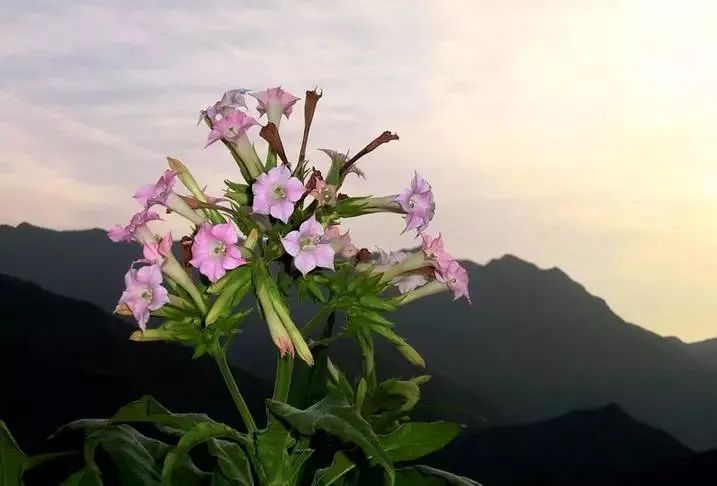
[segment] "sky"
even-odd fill
[[[395,1],[277,2],[269,1],[126,1],[120,2],[0,0],[0,194],[0,224],[27,222],[56,229],[105,228],[128,219],[137,207],[131,196],[139,185],[155,180],[164,168],[167,154],[183,160],[210,191],[219,191],[226,177],[240,178],[231,158],[219,144],[204,150],[207,127],[196,127],[197,113],[232,88],[262,89],[279,85],[299,96],[318,85],[323,91],[307,156],[321,169],[328,161],[316,148],[357,151],[384,129],[396,132],[402,137],[361,160],[367,181],[353,180],[347,187],[351,194],[392,195],[407,185],[415,169],[432,183],[438,208],[430,229],[442,233],[452,254],[483,263],[509,252],[545,268],[557,266],[611,306],[621,317],[658,333],[693,341],[717,336],[717,75],[716,2],[644,0],[466,1],[438,2]],[[363,247],[400,248],[414,244],[394,214],[351,221],[353,238]],[[282,136],[290,154],[296,155],[303,123],[300,115],[281,122]],[[165,224],[177,232],[187,227],[171,217]]]

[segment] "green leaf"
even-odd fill
[[[227,484],[245,486],[253,486],[254,483],[252,478],[251,467],[248,457],[241,447],[236,443],[218,439],[211,439],[207,442],[210,454],[217,458],[218,466],[223,476],[228,480]]]
[[[338,451],[334,456],[333,460],[330,466],[326,468],[317,470],[312,483],[313,486],[330,486],[343,477],[348,472],[355,468],[355,464],[341,451]]]
[[[110,424],[108,419],[80,419],[60,426],[49,438],[53,439],[59,435],[67,431],[74,431],[81,430],[87,435],[92,432]]]
[[[86,466],[86,467],[74,473],[65,480],[60,486],[102,486],[103,484],[99,471],[95,467]]]
[[[444,447],[459,434],[461,427],[457,424],[445,421],[439,421],[430,423],[415,422],[405,423],[389,434],[379,436],[379,440],[393,462],[410,461],[422,457]]]
[[[261,484],[287,484],[292,476],[292,472],[288,450],[295,444],[295,440],[289,433],[287,429],[274,417],[270,417],[270,425],[256,436],[255,441],[256,452],[259,463],[259,473],[262,479]]]
[[[248,441],[245,435],[224,424],[213,422],[201,422],[192,427],[188,432],[183,435],[175,447],[166,455],[161,475],[162,480],[162,484],[169,485],[176,484],[173,477],[175,471],[186,459],[189,452],[193,447],[213,439],[223,438],[235,440],[246,444]]]
[[[132,402],[119,409],[111,419],[111,422],[145,422],[165,426],[161,429],[166,432],[178,435],[188,431],[200,423],[214,423],[209,417],[203,414],[175,414],[171,412],[163,406],[151,396],[145,396],[137,400]]]
[[[22,476],[27,458],[23,451],[19,447],[4,422],[0,419],[0,486],[18,486],[22,485]]]
[[[378,440],[371,427],[359,414],[355,407],[348,405],[346,401],[335,397],[329,396],[305,410],[299,410],[287,404],[271,400],[267,402],[271,413],[285,421],[303,435],[314,435],[317,430],[322,430],[339,438],[346,442],[358,445],[367,457],[371,457],[376,462],[383,467],[389,477],[389,483],[393,483],[394,473],[392,462]]]
[[[40,466],[44,463],[71,456],[77,455],[78,452],[71,451],[69,452],[47,453],[28,457],[25,466],[24,470],[26,471]]]
[[[417,384],[413,380],[405,381],[394,379],[389,379],[378,384],[374,391],[367,398],[364,403],[363,410],[363,414],[367,417],[377,430],[382,431],[386,428],[391,426],[391,423],[412,410],[414,406],[418,403],[420,396],[420,390]]]
[[[160,485],[161,475],[158,465],[158,461],[168,450],[169,446],[157,440],[144,436],[128,425],[119,425],[106,427],[93,432],[88,436],[85,446],[85,452],[88,468],[97,470],[93,458],[96,447],[101,447],[109,455],[116,467],[121,484]]]
[[[427,466],[423,465],[409,467],[396,470],[396,479],[395,486],[480,486],[480,484],[471,479]]]

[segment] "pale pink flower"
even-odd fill
[[[411,272],[403,273],[391,280],[390,283],[396,286],[402,295],[421,286],[428,282],[427,277],[423,273],[412,271]],[[379,257],[378,261],[379,265],[388,266],[398,265],[412,255],[402,251],[394,251],[387,253],[379,249]]]
[[[246,109],[247,107],[245,99],[245,95],[250,90],[244,89],[235,89],[225,92],[222,98],[213,105],[200,112],[200,122],[206,116],[210,118],[215,123],[218,119],[225,118],[235,111],[236,111],[242,108]]]
[[[147,226],[147,222],[161,219],[159,215],[155,212],[144,209],[133,216],[128,225],[124,226],[116,225],[107,232],[109,238],[114,242],[128,242],[134,240],[142,244],[154,243],[156,240],[154,235]]]
[[[131,311],[138,323],[140,328],[144,330],[150,315],[150,311],[157,310],[169,302],[169,298],[167,290],[161,285],[163,280],[160,268],[156,265],[152,265],[142,267],[138,269],[130,268],[125,277],[125,289],[119,301],[119,305],[126,305]]]
[[[420,235],[422,239],[422,245],[421,247],[425,255],[429,260],[436,261],[443,257],[446,253],[444,249],[442,238],[440,234],[435,238],[422,232]]]
[[[168,256],[171,253],[172,239],[171,233],[167,233],[161,240],[143,244],[143,253],[144,259],[140,262],[152,265],[157,265],[161,267]]]
[[[348,258],[354,257],[358,251],[357,247],[352,242],[348,231],[343,234],[340,233],[340,229],[338,225],[333,225],[326,229],[323,236],[323,242],[330,244],[336,254]]]
[[[220,139],[222,139],[228,142],[239,143],[241,138],[245,136],[246,131],[251,127],[259,124],[255,119],[240,111],[233,111],[225,117],[217,121],[213,124],[212,129],[209,134],[206,146],[208,146]]]
[[[167,206],[168,199],[173,190],[177,173],[170,169],[166,169],[156,184],[147,184],[140,187],[135,193],[134,198],[143,206],[148,208],[156,204]]]
[[[287,253],[294,257],[294,265],[301,273],[305,275],[312,270],[317,267],[333,269],[335,252],[330,244],[323,242],[324,229],[312,214],[311,218],[303,222],[298,231],[293,231],[289,233],[281,239],[282,244]]]
[[[280,87],[276,87],[250,94],[258,100],[257,110],[262,117],[266,112],[269,123],[270,122],[278,126],[280,122],[282,113],[288,119],[292,111],[293,105],[300,99],[285,91]]]
[[[192,246],[192,258],[188,263],[196,268],[212,282],[216,282],[220,278],[229,270],[236,268],[246,263],[237,244],[238,240],[238,235],[234,227],[228,223],[212,225],[204,222],[199,228]]]
[[[396,201],[406,213],[406,226],[404,232],[415,228],[420,234],[427,227],[434,215],[435,209],[435,205],[433,195],[430,184],[416,172],[411,182],[411,187],[402,191],[395,199]]]
[[[175,193],[173,189],[176,182],[177,173],[171,169],[167,169],[162,175],[156,183],[143,185],[135,193],[134,198],[147,209],[155,205],[161,205],[172,211],[185,217],[195,224],[200,224],[206,219],[192,209],[182,197]]]
[[[294,210],[295,203],[302,197],[306,190],[302,182],[297,178],[292,176],[290,171],[286,166],[281,165],[259,175],[252,187],[254,197],[252,209],[254,213],[259,214],[270,215],[282,221],[287,223]]]
[[[468,287],[469,280],[467,271],[454,259],[445,252],[438,261],[438,263],[435,274],[436,278],[439,282],[444,283],[453,291],[455,300],[461,297],[465,297],[470,302],[469,288]]]
[[[317,202],[319,207],[324,206],[332,206],[336,204],[337,198],[337,185],[329,184],[322,180],[316,180],[314,189],[309,193]]]

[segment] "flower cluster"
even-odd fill
[[[135,241],[141,244],[143,257],[132,263],[125,277],[126,289],[119,300],[120,308],[130,311],[144,331],[151,315],[164,316],[185,313],[200,331],[221,319],[230,319],[243,294],[251,288],[281,356],[297,354],[310,365],[313,361],[310,349],[293,322],[274,275],[278,267],[299,285],[303,278],[311,285],[320,280],[308,280],[321,273],[324,283],[341,271],[357,275],[376,276],[378,294],[396,285],[400,295],[391,298],[397,306],[440,291],[451,291],[456,299],[469,296],[467,271],[445,250],[441,236],[433,238],[425,232],[435,214],[435,201],[430,183],[416,172],[403,192],[380,197],[352,197],[340,192],[345,178],[352,173],[364,177],[356,162],[383,144],[399,137],[386,131],[353,156],[328,149],[320,149],[332,159],[323,176],[321,170],[311,166],[304,155],[310,126],[319,93],[307,91],[304,137],[301,152],[295,165],[288,160],[278,129],[283,115],[288,120],[299,98],[278,87],[256,92],[238,88],[225,93],[220,100],[199,113],[209,128],[206,147],[220,141],[229,149],[245,181],[229,182],[223,197],[207,195],[181,161],[169,158],[170,166],[155,183],[141,186],[133,196],[141,207],[126,226],[116,226],[107,233],[114,242]],[[399,213],[405,217],[403,232],[415,231],[422,243],[416,251],[382,252],[375,258],[355,245],[348,231],[342,232],[339,225],[348,219],[379,212]],[[173,253],[171,235],[157,236],[148,226],[160,218],[156,206],[186,218],[193,227],[191,235],[182,239],[187,253],[181,263]],[[267,156],[261,159],[248,134],[253,127],[259,128],[259,135],[268,143]],[[256,118],[250,115],[246,94],[256,99]],[[179,195],[174,188],[180,180],[192,195]],[[266,126],[257,121],[266,116]]]

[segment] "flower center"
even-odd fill
[[[144,301],[149,302],[153,299],[152,298],[153,294],[151,289],[147,288],[140,294],[140,296]]]
[[[300,239],[299,245],[301,250],[312,250],[319,244],[321,240],[321,236],[307,236]]]
[[[273,196],[275,200],[282,200],[286,198],[286,196],[285,191],[283,187],[279,185],[275,185],[272,191]]]
[[[218,256],[221,255],[221,256],[225,255],[226,251],[226,245],[223,243],[219,242],[214,246],[213,250],[213,254]]]
[[[408,201],[408,204],[409,208],[413,209],[414,208],[416,204],[413,196],[411,196]]]

